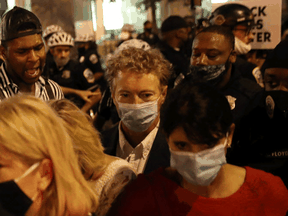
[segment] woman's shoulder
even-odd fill
[[[260,184],[265,184],[267,188],[268,187],[278,187],[282,188],[284,187],[286,188],[283,182],[280,177],[274,175],[270,173],[266,172],[262,170],[251,168],[253,167],[245,166],[246,172],[246,178],[245,182],[248,183],[255,185]]]
[[[274,175],[261,170],[255,169],[247,166],[246,168],[245,166],[246,172],[246,177],[245,182],[246,188],[248,188],[250,192],[255,193],[253,194],[258,196],[257,197],[269,200],[269,202],[277,203],[279,204],[284,202],[287,208],[288,208],[288,191],[286,187],[280,177]]]

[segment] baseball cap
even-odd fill
[[[169,17],[165,20],[163,22],[161,27],[161,31],[162,33],[167,32],[178,29],[183,28],[187,28],[188,26],[184,18],[183,18],[179,16],[171,16]]]
[[[1,40],[4,41],[12,40],[16,38],[22,37],[35,34],[41,34],[42,32],[42,26],[39,19],[38,18],[35,14],[23,8],[15,6],[14,8],[3,15],[1,24]],[[30,30],[21,32],[21,27],[25,24],[29,24],[33,27]]]

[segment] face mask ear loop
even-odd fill
[[[20,181],[20,180],[28,175],[37,168],[40,164],[40,162],[38,162],[34,164],[27,170],[26,171],[23,175],[19,177],[14,180],[16,183]]]
[[[227,146],[229,148],[231,148],[231,146],[228,146],[228,141],[229,132],[226,132],[226,139],[224,145],[225,148]]]

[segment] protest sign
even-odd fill
[[[272,49],[280,42],[281,36],[281,22],[282,4],[282,0],[272,0],[274,1],[268,0],[236,0],[236,1],[224,3],[220,3],[212,4],[212,12],[217,8],[223,4],[236,3],[242,4],[248,7],[252,12],[254,16],[255,22],[255,27],[251,30],[254,35],[254,39],[251,44],[253,49]]]

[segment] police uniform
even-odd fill
[[[102,92],[104,90],[106,86],[106,82],[103,75],[100,79],[96,80],[94,78],[94,74],[100,72],[100,73],[104,73],[104,71],[101,65],[100,56],[95,48],[90,48],[85,51],[85,54],[79,54],[79,61],[81,69],[82,71],[83,69],[83,76],[85,77],[86,81],[86,86],[91,87],[92,85],[99,84],[101,88]]]
[[[94,78],[92,72],[88,72],[90,74],[85,77],[84,73],[88,73],[82,68],[78,63],[78,62],[70,59],[69,61],[64,67],[60,68],[57,67],[55,62],[51,63],[49,68],[46,68],[46,72],[48,73],[44,74],[60,85],[60,86],[75,89],[82,90],[86,90],[93,85],[94,85],[94,81],[93,83],[88,83],[86,77],[90,76],[90,78]],[[74,102],[78,107],[82,107],[85,103],[79,96],[75,95],[65,95],[66,98]]]
[[[190,61],[188,57],[185,54],[183,50],[180,50],[178,51],[173,48],[163,41],[159,41],[156,48],[158,48],[160,51],[168,61],[172,64],[173,68],[173,72],[172,73],[168,84],[168,88],[170,89],[174,87],[174,83],[176,79],[179,75],[180,73],[184,75],[185,76],[189,70]]]
[[[234,119],[234,122],[237,124],[240,120],[242,117],[246,115],[258,105],[262,97],[262,92],[263,94],[262,88],[254,82],[246,78],[242,77],[241,73],[239,69],[235,64],[232,64],[231,76],[229,81],[226,86],[222,89],[220,90],[223,92],[227,99],[230,105]]]
[[[238,129],[235,134],[236,143],[235,141],[228,155],[227,160],[230,163],[241,166],[250,166],[257,169],[260,169],[278,176],[283,180],[284,184],[288,187],[288,147],[287,142],[288,120],[280,111],[276,110],[272,119],[268,116],[266,108],[263,100],[261,104],[252,111],[249,115],[242,119]]]

